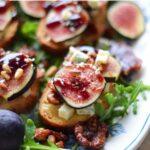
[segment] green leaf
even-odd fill
[[[78,143],[74,144],[74,146],[72,148],[72,150],[77,150],[78,146]]]
[[[135,88],[131,94],[130,103],[128,104],[132,104],[136,99],[140,92],[143,85],[143,83],[141,81],[137,83]]]
[[[53,141],[48,140],[47,141],[49,145],[49,147],[50,145],[52,149],[53,148],[57,150],[59,150],[59,148],[53,143],[51,142]]]
[[[114,94],[108,93],[105,95],[105,98],[111,106],[112,103],[114,103],[115,99],[116,98],[112,95]]]
[[[110,118],[112,114],[113,109],[115,105],[113,104],[116,102],[114,102],[108,107],[110,108],[106,109],[105,114],[101,117],[101,121],[104,121]]]
[[[33,141],[28,141],[28,142],[22,145],[22,148],[26,150],[26,148],[30,148],[30,150],[60,150],[57,148],[51,147],[43,145],[40,144]]]
[[[25,142],[32,140],[30,141],[32,141],[34,137],[35,130],[36,128],[33,121],[30,119],[28,119],[26,123],[25,130],[26,131],[25,134]]]
[[[133,114],[137,114],[137,110],[138,106],[137,108],[137,103],[136,101],[133,105]]]
[[[24,23],[21,28],[21,32],[24,37],[34,40],[36,39],[36,34],[38,23],[39,22],[32,21],[28,21]]]
[[[126,86],[122,84],[115,84],[115,91],[112,93],[107,93],[105,96],[105,98],[109,104],[109,108],[105,109],[104,108],[102,104],[96,104],[95,106],[95,110],[96,114],[100,117],[101,121],[107,122],[108,123],[112,123],[115,118],[118,117],[123,117],[123,116],[128,114],[128,110],[130,106],[131,107],[134,114],[137,114],[138,107],[137,102],[138,104],[138,95],[143,93],[146,90],[150,90],[150,86],[146,86],[140,81],[137,82],[133,84],[129,84],[131,85]]]
[[[95,106],[95,112],[98,116],[102,117],[105,113],[105,109],[101,103],[96,103]]]

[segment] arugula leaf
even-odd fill
[[[21,30],[21,34],[25,37],[32,40],[36,40],[36,34],[38,23],[37,21],[27,21],[22,25]]]
[[[74,147],[73,145],[72,150],[77,150],[78,146],[77,142],[75,145],[74,143]]]
[[[25,142],[32,141],[34,137],[35,130],[36,128],[33,121],[30,119],[28,119],[26,123],[25,128],[26,133],[25,136]]]
[[[147,86],[145,85],[140,81],[135,83],[127,86],[120,84],[115,84],[115,89],[114,93],[109,93],[105,94],[105,99],[109,105],[109,107],[105,109],[102,103],[96,103],[95,106],[95,110],[96,114],[100,117],[100,120],[111,124],[117,116],[118,117],[122,117],[127,114],[128,114],[128,110],[131,105],[132,111],[135,114],[137,114],[137,110],[138,108],[137,104],[138,100],[138,95],[142,93],[146,90],[150,90],[150,86]]]
[[[28,119],[26,123],[25,129],[26,129],[24,140],[24,143],[22,145],[22,149],[25,150],[60,150],[56,145],[49,141],[48,142],[49,146],[44,145],[37,143],[34,139],[34,135],[36,127],[34,123],[31,119]]]
[[[57,146],[49,140],[47,140],[47,141],[49,145],[49,147],[50,145],[52,149],[53,148],[57,150],[59,150],[59,148],[57,148]]]
[[[32,150],[59,150],[59,148],[56,148],[43,145],[40,144],[35,142],[36,141],[30,141],[22,145],[22,148],[25,150],[27,149]]]

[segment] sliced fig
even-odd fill
[[[0,58],[0,97],[4,98],[2,99],[10,100],[14,99],[19,96],[26,92],[31,86],[34,81],[36,73],[36,69],[31,60],[28,56],[20,53],[9,53],[11,54],[6,54],[4,57]]]
[[[46,26],[47,30],[50,35],[50,36],[54,42],[62,42],[70,39],[80,34],[85,30],[87,26],[89,21],[89,17],[87,12],[80,6],[76,4],[73,5],[71,2],[71,5],[66,5],[61,9],[57,9],[59,8],[55,7],[49,11],[49,12],[46,19]]]
[[[96,68],[91,65],[85,64],[81,64],[79,65],[75,64],[70,65],[72,66],[64,67],[57,72],[54,78],[54,85],[59,94],[60,94],[66,103],[72,107],[77,108],[82,108],[92,104],[93,103],[97,100],[103,90],[105,84],[105,80],[101,73],[99,72],[97,72]]]
[[[107,82],[115,82],[118,78],[121,72],[121,66],[116,59],[110,56],[108,59],[108,62],[106,64],[102,64],[102,68],[103,70],[101,72],[102,74],[105,78]]]
[[[110,7],[108,11],[107,17],[110,24],[117,32],[126,37],[132,39],[134,39],[140,36],[144,31],[144,19],[142,13],[140,9],[136,4],[129,2],[117,2]]]
[[[13,18],[13,14],[11,13],[13,13],[13,9],[10,8],[8,9],[2,13],[0,13],[0,31],[3,31],[12,19]]]
[[[24,12],[25,13],[30,16],[37,18],[41,18],[45,16],[45,11],[43,5],[44,5],[44,1],[19,1],[20,5]]]

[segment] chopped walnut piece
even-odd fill
[[[45,141],[51,132],[51,130],[42,128],[36,128],[35,132],[34,137],[36,141]]]
[[[93,149],[98,149],[103,147],[107,138],[108,134],[108,128],[106,124],[102,123],[100,123],[98,117],[96,116],[91,117],[88,121],[89,122],[79,123],[76,125],[74,130],[76,138],[80,145],[81,145],[88,148]]]
[[[61,100],[61,99],[57,92],[56,93],[56,88],[55,90],[54,86],[52,82],[49,83],[50,85],[49,84],[50,90],[47,96],[47,98],[48,102],[54,104],[54,105],[58,105],[62,103]]]
[[[60,142],[56,142],[56,146],[59,148],[64,148],[64,142],[62,141],[58,141]]]
[[[48,137],[48,141],[49,139],[52,143],[56,143],[56,139],[54,135],[49,135]]]

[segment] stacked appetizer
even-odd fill
[[[48,6],[47,4],[47,11],[48,9],[47,15],[43,18],[41,20],[39,24],[37,35],[39,43],[50,52],[58,53],[63,52],[70,46],[73,45],[80,45],[94,42],[95,41],[101,36],[104,30],[106,14],[106,2],[97,1],[94,6],[90,1],[84,4],[83,4],[79,2],[71,1],[59,1],[55,2],[51,2]]]
[[[11,42],[15,35],[19,24],[19,22],[16,17],[17,12],[16,11],[15,7],[13,6],[12,2],[8,1],[0,1],[0,47],[4,47],[9,46],[7,45]]]
[[[112,85],[112,83],[107,83],[107,81],[112,81],[110,82],[116,81],[121,71],[121,67],[117,60],[113,57],[112,57],[108,51],[94,49],[93,47],[85,46],[79,47],[71,47],[68,54],[65,59],[63,64],[55,75],[54,78],[49,81],[43,93],[40,103],[39,109],[40,115],[42,119],[45,123],[58,130],[67,129],[76,131],[77,125],[80,122],[84,122],[88,120],[95,115],[95,111],[94,104],[97,103],[103,103],[107,107],[106,103],[103,99],[102,93],[109,89]],[[105,132],[104,137],[106,137],[108,132]]]
[[[12,110],[18,113],[26,112],[32,108],[35,104],[37,100],[38,96],[38,81],[36,73],[36,68],[34,64],[32,59],[27,55],[20,53],[13,53],[7,52],[7,53],[3,50],[1,48],[0,53],[0,101],[0,109],[7,109]]]

